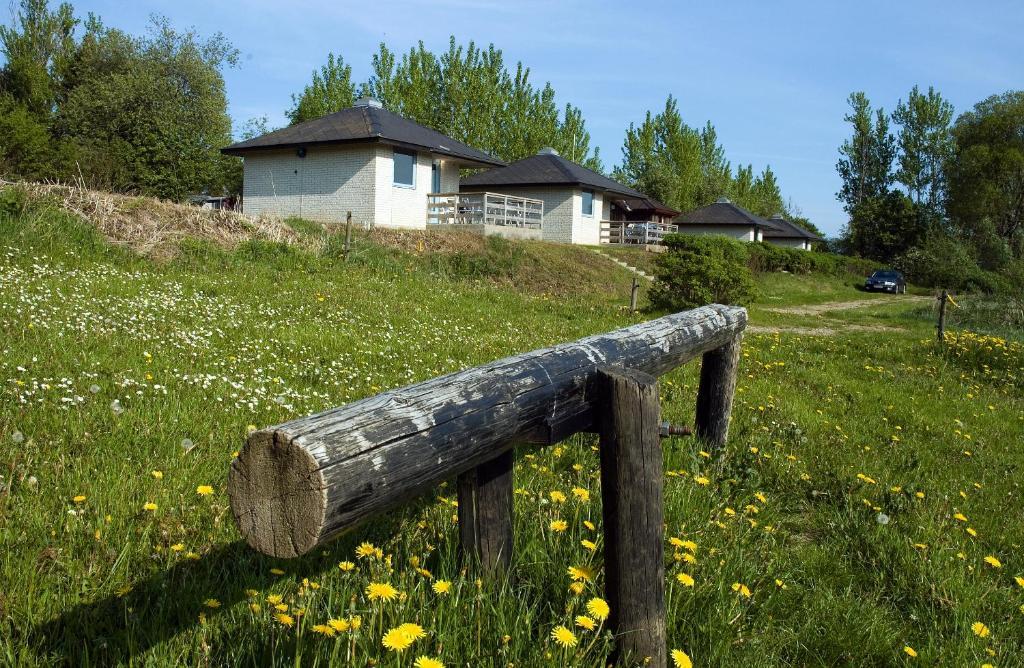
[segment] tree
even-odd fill
[[[218,149],[230,142],[230,123],[221,68],[237,63],[237,52],[220,33],[205,41],[192,31],[177,32],[166,19],[154,18],[149,33],[139,39],[103,25],[98,18],[90,17],[82,41],[70,62],[64,81],[64,98],[56,113],[54,134],[72,143],[83,174],[91,185],[120,191],[129,190],[179,200],[199,191],[221,192],[229,182],[232,160],[220,154]]]
[[[856,92],[849,95],[848,102],[852,111],[843,118],[852,125],[852,137],[844,141],[839,150],[842,156],[836,165],[843,183],[836,198],[844,203],[844,209],[849,213],[864,200],[886,194],[893,183],[892,165],[895,154],[895,139],[889,131],[889,120],[883,109],[873,111],[869,100],[863,92]]]
[[[854,206],[845,235],[851,252],[856,255],[888,263],[906,250],[919,244],[927,232],[918,208],[908,196],[901,192],[894,190],[882,195],[869,198]]]
[[[1013,91],[987,98],[957,118],[953,131],[955,142],[954,156],[946,164],[948,183],[948,210],[957,229],[967,237],[981,237],[988,228],[1013,249],[1019,258],[1024,252],[1024,91]]]
[[[899,101],[892,118],[900,127],[898,135],[899,167],[895,176],[897,181],[906,187],[908,193],[915,203],[923,206],[935,217],[939,217],[944,197],[944,167],[952,154],[954,145],[951,127],[954,111],[952,105],[930,86],[926,95],[922,94],[916,84],[910,92],[906,102]]]
[[[292,125],[317,118],[351,106],[355,99],[355,87],[351,79],[351,67],[345,63],[342,57],[329,53],[327,63],[312,73],[312,82],[305,87],[299,96],[292,95],[293,107],[285,113]]]

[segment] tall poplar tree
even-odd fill
[[[924,95],[915,84],[906,102],[900,101],[893,114],[893,121],[900,126],[898,134],[898,169],[895,176],[897,181],[904,186],[915,204],[923,205],[930,214],[937,216],[941,210],[945,191],[944,166],[954,152],[954,141],[952,132],[953,106],[931,87]]]
[[[843,182],[836,198],[844,203],[844,209],[849,213],[860,203],[867,199],[884,195],[890,188],[893,182],[892,166],[895,155],[895,139],[889,130],[889,119],[882,108],[873,111],[869,100],[863,92],[854,92],[847,98],[852,111],[843,118],[852,125],[852,136],[843,142],[839,149],[841,157],[837,164],[837,169]]]

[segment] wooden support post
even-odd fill
[[[944,343],[945,323],[946,306],[949,299],[948,292],[949,291],[943,290],[939,297],[939,309],[937,327],[937,339],[940,344]]]
[[[343,258],[346,263],[349,256],[351,239],[352,212],[347,210],[346,217],[345,238]]]
[[[513,471],[514,451],[510,448],[493,459],[458,476],[458,514],[462,556],[465,562],[479,565],[485,574],[499,574],[507,571],[511,563],[513,536]]]
[[[630,300],[630,312],[635,313],[637,309],[637,304],[639,283],[638,279],[635,275],[632,279],[631,291]]]
[[[633,370],[602,368],[598,378],[603,403],[600,420],[600,458],[603,512],[605,532],[604,548],[606,595],[611,611],[608,625],[616,636],[616,662],[663,668],[667,665],[663,525],[663,466],[660,439],[660,413],[657,382],[652,376]]]
[[[703,354],[696,408],[695,435],[713,448],[722,448],[726,443],[736,383],[741,344],[741,335],[736,335],[731,341],[720,347]]]

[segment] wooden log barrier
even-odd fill
[[[477,562],[486,573],[505,571],[510,564],[513,540],[513,469],[514,451],[510,448],[493,459],[463,473],[458,478],[458,517],[463,560]]]
[[[731,343],[746,326],[747,314],[744,308],[710,305],[572,342],[530,352],[401,388],[252,433],[229,470],[228,489],[232,511],[242,536],[256,550],[277,557],[295,557],[367,519],[498,456],[516,442],[554,444],[579,431],[594,431],[597,367],[614,365],[658,376],[698,356]]]
[[[696,409],[695,435],[713,448],[720,449],[725,445],[728,434],[732,405],[734,397],[741,346],[742,333],[738,333],[733,339],[719,348],[703,353]]]

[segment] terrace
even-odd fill
[[[606,220],[601,221],[600,244],[637,245],[652,250],[659,251],[663,249],[663,240],[666,235],[675,233],[678,229],[675,224],[651,221],[619,221]]]
[[[427,225],[462,225],[461,229],[473,229],[484,234],[523,239],[541,239],[544,214],[544,204],[541,200],[488,192],[478,193],[432,193],[427,195]]]

